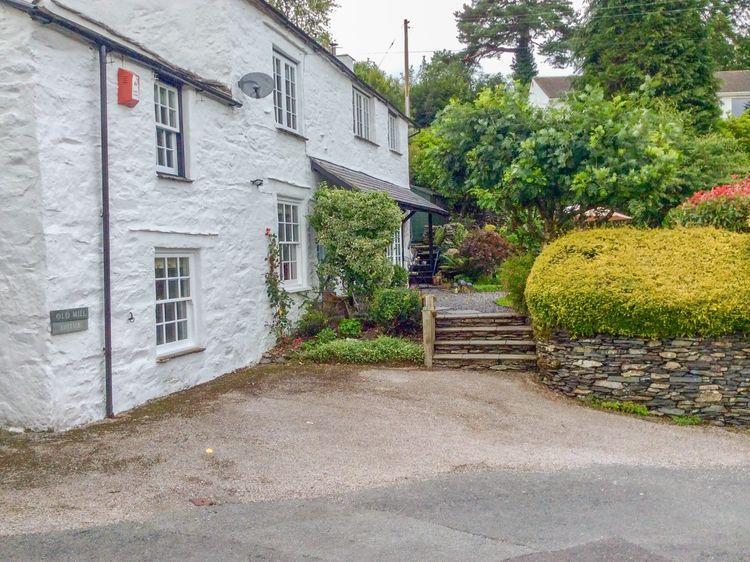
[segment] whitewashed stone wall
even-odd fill
[[[117,412],[257,362],[273,342],[267,326],[270,319],[264,283],[266,248],[265,229],[276,225],[276,203],[279,197],[296,199],[306,208],[318,180],[310,169],[309,156],[319,157],[408,186],[407,125],[401,121],[402,156],[387,149],[387,106],[375,102],[375,144],[355,139],[351,129],[351,79],[262,14],[247,0],[148,2],[141,0],[92,2],[71,0],[67,3],[135,39],[163,57],[198,74],[231,85],[244,107],[231,108],[184,87],[188,183],[156,177],[154,159],[153,72],[115,53],[108,59],[111,194],[114,406]],[[104,417],[98,56],[95,49],[0,4],[0,166],[3,170],[0,203],[0,338],[9,344],[0,346],[0,425],[62,429]],[[207,350],[158,364],[154,333],[153,257],[156,248],[196,251],[199,287],[197,293],[198,343]],[[271,97],[255,101],[244,97],[235,85],[243,74],[253,71],[270,72],[274,47],[300,61],[302,132],[308,141],[276,130]],[[49,335],[49,310],[84,306],[90,309],[89,330],[60,336]],[[141,76],[143,99],[133,110],[116,104],[116,68],[127,68]],[[306,287],[314,281],[314,244],[308,232]],[[259,189],[250,182],[256,178],[265,180]]]

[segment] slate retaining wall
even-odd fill
[[[708,339],[689,338],[654,340],[606,336],[602,335],[572,340],[566,332],[560,331],[537,343],[538,359],[541,381],[549,387],[571,397],[584,397],[592,395],[602,399],[621,402],[629,401],[642,404],[658,415],[695,415],[716,425],[750,426],[750,338],[737,336]]]

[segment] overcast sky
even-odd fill
[[[339,47],[339,52],[349,54],[358,60],[372,60],[388,73],[402,74],[404,65],[403,19],[410,19],[410,53],[412,66],[417,67],[424,56],[430,58],[433,51],[444,49],[457,50],[461,48],[457,35],[454,12],[461,9],[466,0],[382,0],[366,2],[362,0],[337,0],[340,6],[332,16],[332,34]],[[512,56],[507,54],[502,60],[486,61],[483,66],[487,72],[499,72],[508,73]],[[567,70],[551,68],[537,57],[540,75],[567,74]],[[574,5],[579,7],[584,0],[574,0]]]

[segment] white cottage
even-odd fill
[[[284,285],[294,295],[305,295],[314,284],[315,243],[305,219],[313,190],[323,177],[346,187],[387,191],[403,207],[405,219],[414,211],[441,211],[408,189],[408,119],[354,75],[350,68],[261,0],[177,0],[155,3],[150,0],[45,0],[32,3],[21,0],[0,0],[0,245],[0,426],[62,429],[92,421],[255,363],[273,343],[265,284],[266,228],[278,231],[282,252]],[[251,71],[273,76],[275,92],[258,100],[241,93],[237,81]],[[398,234],[399,243],[394,260],[402,263],[409,230],[405,224]]]

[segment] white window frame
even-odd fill
[[[393,265],[404,267],[403,237],[403,224],[394,232],[393,241],[386,251],[387,256]]]
[[[372,106],[371,97],[353,86],[352,91],[352,98],[353,132],[355,136],[368,140],[372,140],[371,114],[372,112]]]
[[[397,115],[389,110],[388,115],[388,145],[390,150],[400,153],[399,130],[399,120]]]
[[[157,357],[167,355],[198,346],[197,297],[196,293],[197,261],[195,252],[184,250],[156,250],[153,261],[154,273],[153,287],[155,300],[154,320],[155,331],[153,335],[157,351]],[[170,275],[169,260],[176,259],[177,266],[176,275]],[[158,277],[157,261],[163,260],[164,268],[164,277]],[[179,339],[180,329],[184,329],[185,338]],[[168,342],[170,333],[174,334],[174,340]],[[187,273],[183,270],[185,261],[187,261]]]
[[[272,58],[274,86],[273,98],[274,104],[274,119],[278,127],[299,133],[300,129],[299,76],[299,63],[274,49]]]
[[[155,146],[156,150],[156,168],[157,172],[175,176],[185,176],[184,138],[181,93],[181,89],[157,80],[154,84],[154,113],[156,132]],[[169,153],[172,153],[172,165],[169,164]]]
[[[306,229],[304,213],[304,202],[300,200],[278,197],[277,202],[277,222],[276,229],[279,247],[279,279],[286,290],[304,289],[306,285],[306,270],[307,266],[306,247]],[[296,277],[286,278],[285,264],[294,264],[296,268]],[[288,240],[288,232],[294,232],[295,225],[297,229],[297,240]],[[287,259],[291,252],[284,248],[292,249],[295,255],[294,262]],[[286,208],[290,208],[291,222],[287,222]],[[296,208],[296,217],[293,215]],[[282,208],[284,209],[282,218]]]

